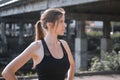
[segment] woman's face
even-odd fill
[[[65,30],[66,26],[65,19],[65,15],[64,15],[57,21],[56,22],[54,28],[55,29],[55,33],[58,35],[64,35]]]

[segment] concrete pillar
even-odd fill
[[[72,52],[73,57],[74,55],[74,48],[75,42],[74,44],[75,40],[74,42],[75,38],[73,37],[74,36],[70,34],[73,33],[71,30],[70,24],[72,23],[72,20],[68,19],[66,20],[67,26],[67,30],[66,28],[67,32],[66,36],[67,34],[66,38],[67,36],[67,41],[69,45]]]
[[[11,35],[12,37],[15,36],[15,23],[11,24]]]
[[[35,32],[35,23],[33,23],[35,22],[31,23],[32,29],[32,40],[35,40],[35,34],[34,36]]]
[[[19,23],[20,29],[19,38],[18,43],[19,45],[23,45],[24,41],[23,37],[24,39],[23,35],[24,23],[20,22],[22,23]]]
[[[87,39],[85,37],[85,21],[77,21],[76,26],[76,32],[75,45],[75,58],[76,68],[76,72],[79,72],[81,70],[87,70]]]
[[[12,32],[11,27],[12,29],[12,23],[9,23],[9,36],[11,37],[12,36]]]
[[[109,39],[110,39],[110,35],[111,29],[110,21],[103,21],[103,37]]]
[[[110,37],[111,28],[110,21],[104,21],[103,26],[103,38],[101,40],[101,53],[103,52],[111,52],[112,50],[112,41]],[[101,54],[101,58],[102,58],[102,54]]]
[[[2,22],[0,24],[0,35],[2,43],[0,45],[1,45],[1,49],[2,51],[0,52],[6,52],[7,50],[7,41],[5,33],[5,24],[6,23]]]
[[[1,36],[4,41],[5,44],[7,44],[7,42],[5,34],[5,23],[3,21],[1,24]]]

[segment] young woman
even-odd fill
[[[23,66],[26,62],[32,58],[34,63],[33,66],[33,68],[36,68],[39,80],[64,80],[67,73],[68,73],[67,78],[67,80],[73,80],[74,74],[74,67],[75,67],[73,58],[69,47],[66,41],[57,39],[58,35],[63,35],[66,27],[65,20],[65,13],[64,9],[60,8],[49,8],[51,9],[47,9],[41,16],[40,20],[36,23],[35,27],[36,33],[35,41],[30,44],[23,52],[8,64],[5,68],[2,73],[3,77],[7,80],[17,80],[17,77],[15,76],[15,72]]]

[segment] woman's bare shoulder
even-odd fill
[[[42,43],[41,40],[37,40],[39,41],[35,41],[30,44],[31,47],[36,47],[34,48],[41,47]]]
[[[62,39],[60,39],[60,41],[64,46],[69,45],[66,43],[68,42]]]
[[[34,41],[30,44],[33,45],[37,45],[35,46],[41,45],[42,41],[40,40],[36,41]]]
[[[41,48],[42,43],[41,40],[37,40],[39,41],[30,42],[32,43],[24,50],[31,53],[33,53]]]
[[[70,48],[67,42],[67,41],[61,39],[60,41],[68,53],[70,50]]]

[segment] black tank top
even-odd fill
[[[38,76],[39,80],[64,80],[67,72],[68,72],[68,70],[70,66],[70,64],[68,58],[67,53],[64,47],[60,41],[61,48],[62,46],[63,54],[64,54],[63,58],[59,59],[54,58],[51,54],[46,43],[44,39],[42,39],[42,42],[44,50],[44,56],[42,61],[37,65],[36,64],[36,69]]]

